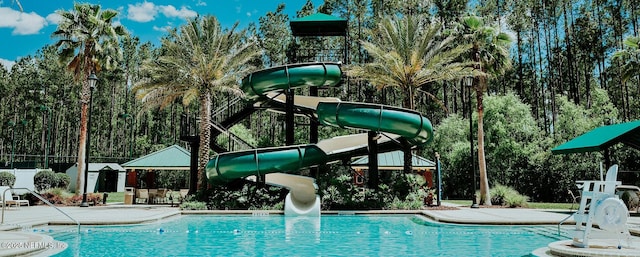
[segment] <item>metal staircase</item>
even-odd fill
[[[252,105],[243,101],[241,97],[235,97],[219,108],[213,111],[211,117],[211,135],[210,148],[219,153],[231,151],[235,151],[253,149],[254,147],[229,131],[229,128],[243,120],[256,111]],[[180,139],[184,141],[195,142],[199,142],[199,126],[200,120],[195,114],[191,116],[185,114],[181,117],[180,134]],[[226,144],[221,146],[217,143],[219,138]]]
[[[237,96],[237,97],[228,100],[226,104],[217,109],[212,112],[211,121],[211,139],[210,147],[215,151],[219,153],[223,152],[245,150],[253,149],[254,147],[228,130],[233,126],[248,117],[256,111],[256,108],[250,103],[243,101],[242,97]],[[223,142],[226,142],[226,146],[219,145],[217,138],[221,138]]]

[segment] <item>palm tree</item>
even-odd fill
[[[88,106],[90,98],[90,90],[87,78],[90,74],[99,72],[103,68],[110,69],[116,65],[118,60],[121,56],[121,51],[118,44],[118,38],[127,34],[124,27],[120,25],[114,26],[113,20],[119,12],[108,9],[103,11],[99,5],[81,4],[76,3],[72,11],[56,11],[62,18],[56,31],[52,32],[52,36],[60,40],[56,43],[60,61],[66,64],[67,68],[73,75],[75,80],[82,83],[81,92],[81,106],[80,129],[78,153],[78,173],[75,192],[79,193],[82,187],[85,162],[84,158],[86,149]]]
[[[629,107],[630,103],[628,85],[627,83],[629,79],[640,75],[640,36],[635,37],[633,36],[628,36],[623,42],[624,46],[627,47],[617,51],[613,54],[612,59],[619,66],[623,87],[623,106],[624,118],[628,120],[631,115],[629,111],[634,109],[633,107]]]
[[[210,142],[211,114],[212,98],[224,92],[242,94],[238,81],[253,68],[250,64],[260,53],[255,47],[257,45],[254,39],[247,37],[247,30],[236,31],[237,23],[230,29],[224,30],[215,16],[206,16],[201,18],[194,18],[177,30],[170,31],[168,36],[162,39],[161,54],[157,59],[145,62],[142,69],[150,76],[134,88],[142,102],[147,104],[146,109],[156,107],[163,108],[177,100],[181,100],[183,105],[188,106],[195,100],[199,102],[200,132],[200,142],[199,147],[197,188],[201,189],[205,182],[205,168],[210,156],[209,146]]]
[[[616,51],[611,58],[615,61],[619,61],[621,64],[622,81],[626,82],[632,77],[640,75],[640,36],[636,37],[630,36],[623,41],[626,48]]]
[[[463,17],[462,24],[464,27],[464,38],[473,45],[469,53],[471,58],[476,64],[476,69],[482,71],[485,75],[474,76],[473,82],[472,86],[476,94],[478,122],[477,138],[478,144],[478,161],[480,177],[480,205],[491,205],[484,147],[483,110],[483,95],[488,86],[487,81],[487,76],[496,76],[502,74],[511,67],[511,61],[509,57],[509,47],[512,41],[508,34],[501,32],[499,28],[484,24],[481,18],[474,16]]]
[[[349,76],[358,79],[365,80],[380,89],[387,87],[398,87],[404,93],[402,108],[414,109],[416,93],[419,91],[434,100],[439,101],[436,97],[426,91],[421,91],[420,87],[432,83],[456,79],[477,74],[471,61],[458,62],[460,56],[470,49],[471,45],[454,44],[455,37],[451,35],[443,35],[440,22],[430,21],[419,16],[408,15],[401,17],[387,17],[380,22],[376,30],[372,31],[372,42],[362,42],[363,47],[373,59],[372,62],[351,68],[348,72]],[[406,173],[411,172],[411,152],[405,149],[404,160],[404,169]]]

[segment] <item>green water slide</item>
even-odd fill
[[[225,184],[232,180],[253,175],[262,175],[272,173],[289,173],[305,168],[343,159],[345,155],[363,154],[362,149],[366,149],[366,137],[360,136],[342,137],[324,140],[316,144],[311,144],[266,148],[219,154],[214,159],[210,160],[206,168],[208,179],[213,184]],[[391,139],[402,137],[415,146],[428,143],[433,137],[433,131],[430,121],[419,113],[414,111],[395,107],[375,104],[347,102],[323,102],[321,97],[314,103],[316,116],[322,124],[347,128],[370,130],[379,132]],[[269,93],[294,88],[315,86],[320,87],[330,87],[338,85],[342,77],[342,72],[339,63],[304,63],[271,68],[258,71],[245,77],[242,82],[242,88],[250,99],[259,101]],[[384,139],[379,139],[378,143],[383,143]]]

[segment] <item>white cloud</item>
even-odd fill
[[[198,0],[196,4],[196,6],[207,6],[207,3],[201,0]]]
[[[48,15],[47,14],[46,20],[51,23],[54,24],[59,24],[63,17],[56,13],[52,13]]]
[[[186,19],[197,16],[197,14],[195,11],[187,9],[186,7],[182,7],[182,8],[178,10],[174,6],[170,5],[166,6],[159,6],[160,12],[162,12],[165,16],[170,18],[177,17],[184,19]]]
[[[246,12],[246,16],[249,17],[251,17],[252,13],[251,15],[251,12]]]
[[[168,25],[161,27],[157,26],[153,26],[153,30],[157,31],[166,32],[173,28],[172,26]]]
[[[37,34],[44,27],[48,24],[46,20],[41,16],[34,12],[26,13],[27,12],[22,12],[5,7],[0,7],[0,28],[13,28],[12,35],[26,35]]]
[[[142,3],[137,3],[134,5],[128,4],[128,13],[127,17],[131,20],[144,23],[154,20],[158,12],[155,4],[146,1]]]
[[[197,12],[194,11],[186,7],[182,7],[178,9],[172,5],[156,5],[153,3],[144,1],[146,2],[140,3],[136,3],[135,5],[129,4],[127,14],[128,12],[127,18],[131,20],[144,23],[145,22],[149,22],[155,19],[159,12],[163,15],[168,18],[179,18],[186,19],[197,16]]]
[[[2,64],[6,70],[10,71],[12,67],[15,63],[15,61],[12,61],[5,59],[0,58],[0,64]]]

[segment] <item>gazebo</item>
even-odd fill
[[[124,167],[127,171],[126,182],[126,187],[139,187],[141,184],[140,172],[147,171],[144,181],[147,187],[152,186],[155,182],[155,171],[173,171],[190,170],[190,153],[185,149],[177,145],[173,145],[168,147],[125,163],[120,166]]]
[[[378,169],[381,171],[398,171],[403,170],[404,159],[404,155],[403,151],[392,151],[378,154]],[[412,155],[412,166],[414,171],[423,175],[427,183],[428,187],[433,188],[434,184],[433,176],[433,172],[436,171],[437,164],[434,162],[420,156]],[[364,184],[365,170],[369,170],[369,157],[365,156],[356,160],[351,163],[351,168],[355,169],[354,183],[360,185]]]

